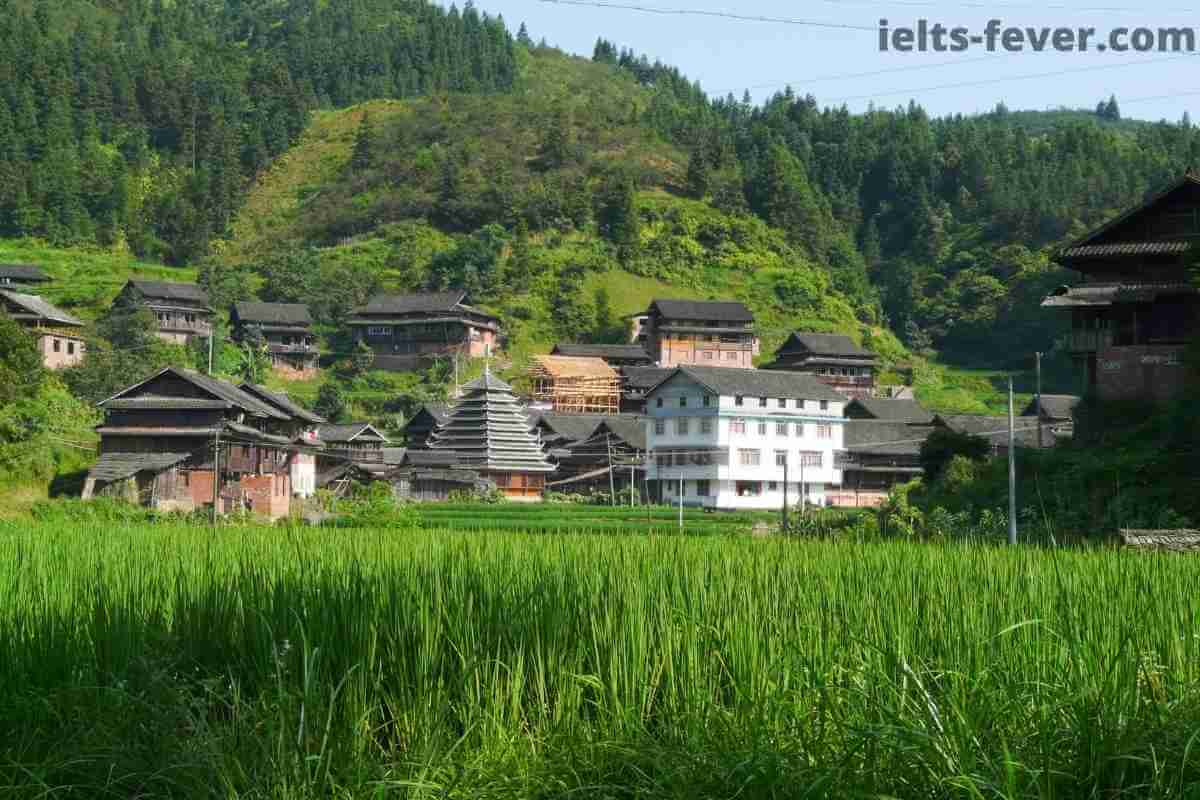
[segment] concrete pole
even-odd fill
[[[683,474],[681,469],[679,481],[678,500],[678,522],[681,533],[683,529],[683,504],[684,482]]]
[[[1037,442],[1039,450],[1043,448],[1042,400],[1042,352],[1036,352],[1036,382],[1035,411],[1037,419]]]
[[[1013,390],[1013,382],[1010,375],[1008,382],[1008,465],[1009,491],[1009,504],[1008,539],[1010,545],[1017,545],[1016,496],[1015,437],[1015,424]]]
[[[215,526],[217,522],[219,495],[220,440],[220,432],[218,428],[214,435],[213,477],[213,494],[212,525]]]

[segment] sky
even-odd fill
[[[1200,9],[1183,9],[1184,0],[1003,0],[809,0],[800,3],[769,0],[589,0],[606,8],[540,0],[475,0],[479,10],[502,15],[513,33],[525,21],[532,36],[572,53],[589,56],[598,36],[676,67],[714,96],[749,91],[757,103],[789,85],[799,94],[813,94],[821,105],[845,105],[852,111],[906,105],[912,98],[934,115],[986,112],[1002,101],[1011,109],[1095,108],[1097,102],[1115,94],[1124,117],[1177,122],[1186,111],[1200,123]],[[1098,31],[1088,52],[1031,51],[1007,53],[997,39],[997,53],[973,44],[966,52],[897,52],[892,45],[895,27],[916,28],[920,19],[981,35],[992,18],[1017,28],[1094,28]],[[1197,51],[1188,55],[1172,52],[1096,52],[1095,42],[1103,43],[1115,28],[1189,28],[1195,32]],[[758,21],[692,14],[652,13],[616,5],[663,11],[695,11],[775,19]],[[889,50],[880,52],[880,19],[889,21]]]

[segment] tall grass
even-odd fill
[[[0,529],[0,786],[15,797],[875,797],[1189,797],[1200,792],[1200,652],[1197,563],[1180,558],[1133,556],[1113,550],[1060,552],[888,543],[865,545],[770,540],[370,530],[207,529],[161,526],[99,528],[50,525]]]

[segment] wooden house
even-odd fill
[[[646,410],[646,397],[648,392],[672,374],[674,370],[669,368],[651,367],[625,367],[620,369],[622,381],[620,408],[620,414],[644,414]]]
[[[655,299],[644,314],[637,315],[636,340],[658,366],[667,368],[685,365],[743,368],[753,368],[753,357],[759,353],[759,340],[754,331],[754,316],[741,302]]]
[[[1079,370],[1080,393],[1110,400],[1125,399],[1161,403],[1176,397],[1186,384],[1185,348],[1200,332],[1200,292],[1189,271],[1200,249],[1200,175],[1189,171],[1181,179],[1062,250],[1056,257],[1057,263],[1080,274],[1081,280],[1073,286],[1063,286],[1042,302],[1043,307],[1071,314],[1071,330],[1064,342]]]
[[[0,264],[0,289],[10,290],[28,293],[35,291],[45,284],[51,281],[50,277],[39,268],[35,266],[26,264]]]
[[[158,336],[165,341],[177,344],[186,344],[196,338],[207,338],[211,336],[214,313],[205,290],[197,284],[141,280],[129,280],[114,301],[113,306],[145,306],[154,314]]]
[[[595,358],[535,355],[528,373],[533,381],[533,400],[536,407],[563,413],[586,413],[615,414],[619,411],[621,396],[621,382],[618,373],[601,359]]]
[[[599,358],[612,368],[631,367],[653,367],[653,360],[640,344],[574,344],[560,343],[555,346],[549,355],[579,358]]]
[[[931,425],[935,416],[914,399],[890,398],[859,398],[848,403],[844,412],[846,417],[852,419],[897,422],[915,425]]]
[[[317,428],[317,436],[323,447],[317,458],[318,487],[328,481],[329,475],[348,464],[353,464],[370,473],[379,476],[388,471],[383,450],[389,443],[387,437],[367,421],[344,424],[324,423]]]
[[[1008,416],[936,414],[933,422],[933,426],[947,429],[959,434],[974,436],[981,438],[988,442],[994,455],[1008,453],[1008,443],[1009,420]],[[1038,436],[1038,423],[1036,418],[1024,417],[1016,417],[1014,421],[1014,438],[1017,449],[1049,448],[1056,445],[1057,437],[1043,433],[1043,440],[1039,445]]]
[[[391,482],[394,496],[399,500],[410,502],[445,502],[457,495],[476,495],[494,491],[496,487],[493,482],[481,476],[478,470],[463,466],[458,453],[446,450],[417,450],[406,452],[401,462],[387,474],[386,479]]]
[[[82,334],[83,322],[37,296],[0,289],[0,309],[29,331],[36,341],[44,365],[51,370],[76,365],[84,358],[86,347]]]
[[[847,336],[838,334],[793,332],[776,353],[772,362],[763,368],[810,374],[848,398],[857,399],[872,398],[875,393],[876,356],[855,343]]]
[[[313,376],[318,368],[319,352],[312,329],[312,320],[307,306],[302,304],[272,303],[243,301],[235,304],[231,314],[234,337],[239,341],[251,341],[259,337],[267,349],[274,370],[293,377],[300,378]]]
[[[400,371],[414,370],[426,366],[432,359],[451,357],[474,358],[487,356],[495,351],[499,343],[499,319],[467,304],[467,294],[461,290],[438,293],[375,296],[367,305],[354,310],[347,321],[355,341],[365,342],[375,354],[375,367],[382,369]]]
[[[292,419],[285,429],[287,435],[298,448],[290,460],[290,479],[292,495],[298,497],[311,497],[316,488],[316,455],[323,446],[318,433],[320,426],[326,423],[325,419],[300,405],[283,393],[271,391],[260,385],[244,382],[238,387],[244,392],[288,414]]]
[[[546,488],[563,492],[579,494],[607,493],[616,490],[619,495],[629,498],[632,485],[640,498],[645,468],[646,438],[646,419],[637,415],[599,415],[544,413],[530,417],[556,468]]]
[[[427,403],[420,408],[407,423],[402,430],[406,445],[409,449],[422,450],[428,449],[429,439],[437,426],[444,423],[448,416],[448,406],[443,403]]]
[[[828,493],[832,505],[843,507],[875,507],[881,505],[894,487],[912,480],[925,474],[920,462],[920,447],[935,428],[928,424],[914,424],[901,420],[851,418],[845,425],[844,454],[838,459],[842,469],[842,484]]]
[[[529,417],[510,386],[486,370],[483,376],[465,385],[460,396],[450,407],[446,421],[434,433],[430,443],[430,449],[456,453],[460,466],[478,471],[481,477],[491,481],[510,499],[528,501],[541,501],[546,475],[555,470],[547,460],[541,444],[530,428]]]
[[[99,403],[106,417],[97,430],[100,435],[100,458],[89,474],[84,490],[84,499],[103,494],[125,497],[160,511],[188,511],[216,506],[220,513],[244,510],[275,520],[290,513],[290,470],[297,448],[293,440],[298,421],[279,405],[268,403],[230,383],[186,369],[167,368]]]

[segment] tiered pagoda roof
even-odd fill
[[[464,386],[462,396],[448,410],[447,417],[431,436],[429,449],[455,451],[458,455],[460,465],[487,472],[549,473],[556,469],[547,460],[537,435],[530,430],[529,418],[510,385],[486,372],[482,377]]]

